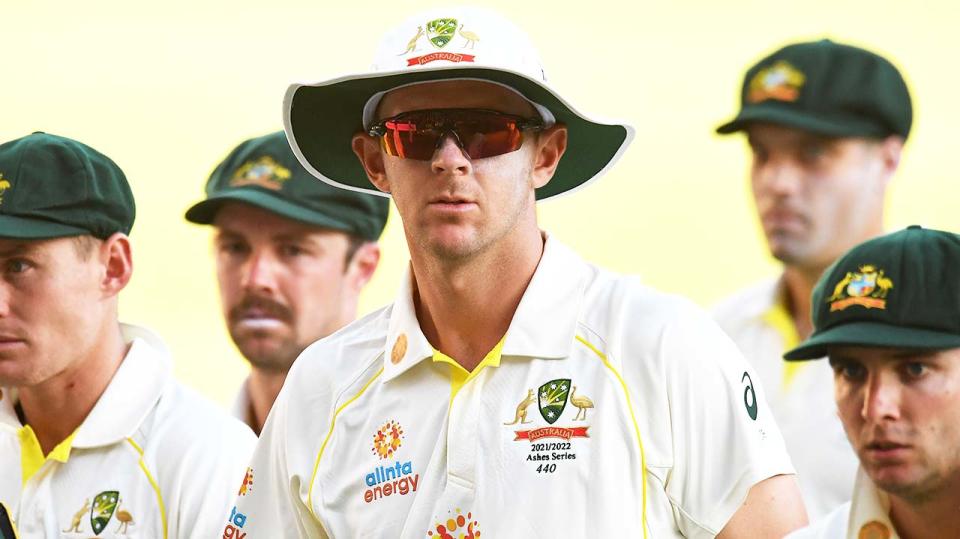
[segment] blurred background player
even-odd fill
[[[214,537],[221,512],[228,509],[256,441],[247,427],[173,379],[170,355],[160,338],[146,329],[118,322],[118,297],[134,273],[129,235],[135,216],[135,202],[123,171],[108,157],[77,141],[40,132],[0,145],[0,463],[0,500],[12,513],[22,537],[95,536],[129,532],[140,537]]]
[[[355,319],[359,294],[376,269],[380,254],[377,242],[388,218],[388,199],[334,188],[306,173],[293,154],[282,131],[241,142],[216,168],[206,184],[206,198],[186,211],[187,221],[213,225],[216,266],[223,314],[231,338],[251,366],[251,373],[235,399],[234,412],[258,434],[294,360],[309,344],[336,331]]]
[[[834,509],[827,517],[790,537],[870,539],[960,537],[960,282],[955,271],[960,265],[960,235],[914,227],[860,244],[841,258],[818,283],[813,295],[815,331],[807,341],[784,356],[789,360],[807,360],[828,356],[835,380],[835,400],[843,425],[860,465],[851,502]]]
[[[825,268],[852,246],[882,233],[885,189],[897,169],[913,116],[908,88],[898,70],[885,58],[866,50],[826,40],[788,45],[768,56],[746,72],[741,93],[741,110],[735,119],[716,130],[724,134],[744,131],[752,152],[751,185],[760,222],[772,256],[784,264],[782,275],[739,292],[719,304],[714,315],[759,373],[797,471],[811,520],[849,498],[857,463],[843,435],[831,397],[831,373],[826,363],[786,364],[780,355],[811,333],[809,293]]]

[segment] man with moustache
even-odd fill
[[[285,125],[294,150],[314,176],[342,188],[391,195],[402,218],[412,262],[394,302],[307,349],[293,367],[263,431],[252,465],[255,489],[237,499],[224,528],[224,537],[266,538],[283,530],[296,537],[448,538],[453,537],[781,537],[806,519],[782,440],[751,372],[735,347],[707,315],[688,302],[588,264],[537,225],[535,202],[571,191],[598,177],[624,150],[633,132],[629,126],[594,121],[574,110],[549,87],[535,50],[519,28],[485,9],[464,7],[436,9],[410,18],[387,35],[378,50],[373,72],[288,89]]]
[[[809,293],[825,268],[851,246],[882,233],[884,199],[888,183],[896,171],[911,126],[912,110],[907,86],[897,69],[887,60],[874,53],[847,45],[826,40],[788,45],[763,59],[746,73],[741,93],[742,109],[734,120],[717,128],[719,133],[744,132],[752,153],[751,188],[770,253],[784,265],[780,276],[746,288],[723,301],[715,310],[715,318],[757,370],[793,460],[811,519],[849,499],[857,463],[847,444],[831,398],[831,372],[824,362],[804,364],[785,363],[780,355],[811,333]]]
[[[241,142],[216,168],[206,184],[206,198],[186,211],[187,221],[214,226],[217,275],[224,317],[232,340],[251,365],[251,372],[235,400],[234,413],[259,434],[291,365],[307,345],[340,329],[355,318],[359,294],[376,269],[380,254],[377,242],[387,220],[389,205],[385,198],[333,188],[308,174],[295,158],[282,131]]]
[[[912,226],[904,230],[857,245],[826,272],[812,293],[814,333],[803,343],[783,356],[788,360],[810,360],[827,356],[834,374],[835,400],[843,426],[860,463],[852,501],[837,508],[821,521],[789,537],[794,538],[911,539],[960,537],[960,282],[955,271],[960,265],[960,235]]]
[[[128,237],[135,219],[135,201],[124,173],[111,159],[79,141],[43,133],[36,133],[0,145],[0,503],[11,513],[22,538],[132,536],[158,538],[208,538],[218,531],[217,513],[227,510],[236,490],[236,478],[244,472],[256,439],[247,427],[174,379],[170,354],[159,337],[146,329],[118,322],[118,297],[133,275],[132,245]]]

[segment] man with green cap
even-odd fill
[[[283,530],[296,537],[447,538],[506,537],[669,537],[778,538],[806,522],[800,494],[779,433],[752,372],[732,343],[708,316],[690,303],[588,264],[537,225],[536,202],[576,190],[606,171],[627,146],[634,130],[625,124],[597,121],[575,110],[549,86],[535,50],[522,30],[490,11],[473,7],[443,7],[408,18],[382,40],[373,71],[288,89],[284,122],[293,150],[314,176],[345,189],[392,196],[401,217],[412,261],[394,302],[306,349],[295,363],[266,423],[253,460],[254,490],[239,497],[224,526],[223,537],[267,538]]]
[[[217,274],[224,317],[231,337],[243,356],[250,362],[252,369],[234,404],[234,413],[258,434],[294,360],[309,344],[332,333],[355,319],[359,294],[376,269],[380,254],[377,242],[387,220],[389,205],[386,198],[338,189],[316,179],[300,166],[282,131],[241,142],[216,168],[206,184],[207,198],[191,207],[186,214],[187,221],[216,227],[215,246]]]
[[[806,504],[812,519],[849,499],[857,463],[845,440],[830,397],[830,373],[825,364],[796,365],[783,362],[780,355],[810,333],[810,291],[824,269],[851,246],[882,233],[885,190],[898,166],[902,148],[911,128],[912,108],[906,83],[891,62],[867,50],[826,40],[788,45],[761,60],[746,73],[741,92],[741,110],[735,119],[717,128],[721,134],[744,132],[753,156],[750,178],[754,201],[770,253],[784,265],[781,275],[746,288],[721,302],[714,316],[758,372],[798,473]]]
[[[811,360],[827,356],[833,372],[835,400],[846,434],[860,462],[852,498],[822,520],[790,537],[870,539],[960,537],[960,278],[960,235],[913,226],[858,245],[831,266],[817,284],[812,297],[814,333],[804,342],[783,356],[788,361]]]
[[[103,536],[128,532],[145,537],[211,537],[218,530],[213,515],[228,508],[238,475],[243,473],[256,439],[248,428],[212,403],[174,381],[170,356],[161,340],[148,330],[118,322],[118,297],[133,273],[130,234],[135,214],[134,198],[123,172],[112,160],[86,145],[64,137],[36,133],[0,145],[0,463],[0,502],[9,509],[22,537]]]

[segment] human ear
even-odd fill
[[[552,178],[567,147],[568,133],[566,126],[557,124],[540,133],[537,142],[535,157],[531,175],[535,188],[540,188],[547,184]]]
[[[366,242],[357,249],[352,258],[347,269],[347,277],[348,285],[357,295],[362,289],[371,279],[378,265],[380,258],[380,249],[378,243],[374,242]]]
[[[98,256],[105,270],[101,280],[101,288],[107,296],[113,296],[119,293],[129,282],[132,277],[133,265],[131,247],[129,239],[125,234],[118,232],[103,240],[99,247]]]
[[[353,136],[351,143],[353,151],[356,155],[364,169],[369,179],[374,186],[381,191],[386,193],[390,193],[389,186],[386,177],[382,150],[377,140],[365,133],[358,133]]]

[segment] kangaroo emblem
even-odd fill
[[[518,404],[513,422],[509,423],[504,423],[504,425],[514,425],[518,423],[525,424],[531,422],[526,420],[527,414],[527,407],[534,403],[535,401],[534,393],[532,389],[528,389],[527,396]]]
[[[62,532],[72,532],[81,533],[81,530],[79,530],[79,526],[87,512],[90,508],[90,500],[91,499],[87,498],[84,503],[83,507],[75,513],[74,517],[73,515],[71,526]]]

